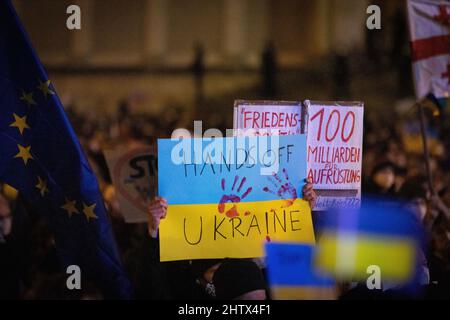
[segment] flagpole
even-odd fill
[[[424,112],[422,103],[418,102],[415,104],[418,106],[419,112],[420,123],[421,133],[423,144],[423,149],[425,161],[425,165],[429,189],[432,195],[436,194],[433,184],[431,169],[430,164],[430,158],[427,138],[426,131],[426,125]]]

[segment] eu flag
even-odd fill
[[[18,189],[22,196],[46,218],[55,236],[57,249],[64,265],[79,265],[82,276],[94,281],[108,298],[129,298],[131,294],[131,286],[122,269],[112,231],[96,179],[90,167],[73,130],[66,116],[61,103],[32,46],[10,0],[0,0],[0,181],[7,183]]]

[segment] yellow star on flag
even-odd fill
[[[31,146],[25,147],[18,144],[19,153],[15,155],[14,159],[15,158],[22,158],[24,162],[24,163],[26,166],[29,159],[34,159],[30,152],[31,148]]]
[[[76,201],[74,200],[72,201],[67,198],[65,198],[65,204],[62,206],[60,207],[65,210],[66,210],[69,216],[69,218],[75,213],[79,213],[78,209],[76,207]]]
[[[47,186],[47,181],[38,176],[38,182],[36,186],[36,187],[40,192],[41,196],[44,197],[46,193],[49,193],[49,190]]]
[[[31,91],[28,93],[26,93],[23,89],[22,91],[22,95],[19,99],[26,102],[28,106],[35,105],[37,105],[33,98],[33,92]]]
[[[16,127],[19,131],[22,136],[25,129],[30,129],[29,125],[26,122],[26,120],[27,116],[25,116],[21,117],[14,113],[13,115],[15,120],[14,122],[10,124],[10,127]]]
[[[96,206],[96,203],[93,204],[89,206],[87,205],[83,202],[83,212],[85,215],[88,221],[93,218],[97,219],[98,217],[95,215],[94,210]]]
[[[47,100],[47,95],[54,95],[55,93],[54,91],[50,89],[50,80],[43,82],[40,79],[39,81],[39,85],[36,87],[40,90],[41,90],[44,95],[44,96]]]

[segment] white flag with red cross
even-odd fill
[[[414,0],[408,0],[407,4],[408,8],[409,24],[411,43],[411,53],[415,83],[416,96],[420,99],[431,93],[437,98],[449,97],[450,89],[450,1]]]

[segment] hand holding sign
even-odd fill
[[[315,206],[317,201],[317,195],[313,188],[312,180],[311,179],[307,179],[307,183],[303,186],[302,191],[302,195],[303,199],[309,202],[310,204],[311,209],[314,209]]]
[[[315,243],[309,203],[303,200],[299,189],[306,176],[306,135],[287,136],[218,138],[214,141],[193,139],[180,141],[165,139],[158,139],[158,171],[160,175],[158,190],[160,195],[167,199],[169,204],[166,218],[162,220],[159,227],[160,247],[160,261],[169,261],[190,259],[251,258],[264,256],[263,245],[267,240],[309,243]],[[185,158],[178,164],[173,161],[173,149],[181,146],[186,149],[182,151],[192,157]],[[278,173],[271,177],[273,186],[267,180],[267,176],[261,174],[265,168]],[[195,152],[204,156],[197,163],[193,162]],[[155,211],[156,219],[160,218],[158,206]],[[209,154],[219,155],[214,160]],[[263,190],[264,185],[268,186],[267,191]]]
[[[104,150],[105,155],[115,189],[118,202],[120,206],[120,211],[123,216],[126,223],[141,223],[148,221],[147,210],[152,198],[156,195],[157,185],[157,161],[156,150],[154,146],[147,146],[131,147],[122,145],[111,149]]]
[[[159,228],[160,220],[166,217],[168,205],[166,199],[159,197],[155,197],[148,207],[148,229],[150,237],[156,238],[158,229]]]

